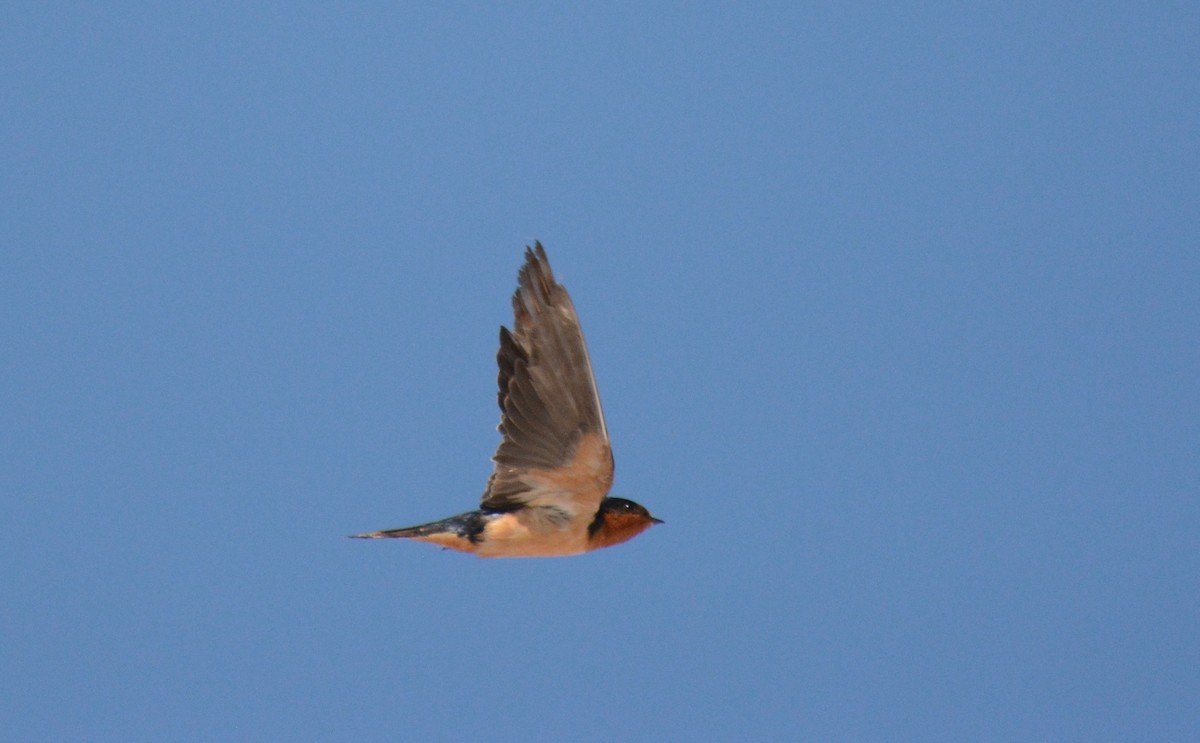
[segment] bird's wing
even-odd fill
[[[565,288],[556,281],[540,242],[527,249],[513,298],[514,324],[512,332],[501,326],[498,359],[499,406],[502,414],[498,429],[504,437],[493,457],[494,467],[481,503],[484,510],[503,511],[533,505],[557,506],[569,514],[594,513],[611,486],[614,471],[611,449],[587,348],[573,304]]]

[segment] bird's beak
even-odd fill
[[[658,524],[662,524],[666,523],[662,520],[654,517],[649,518],[651,519],[652,523]]]

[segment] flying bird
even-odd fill
[[[514,330],[500,327],[500,346],[497,352],[501,442],[493,457],[494,467],[478,509],[423,525],[352,535],[356,538],[403,538],[426,542],[483,557],[545,557],[574,555],[626,542],[660,521],[634,501],[608,496],[614,473],[611,446],[585,341],[574,306],[565,288],[555,280],[543,246],[537,241],[532,249],[527,247],[513,300]]]

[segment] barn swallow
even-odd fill
[[[501,442],[493,457],[494,467],[478,509],[423,525],[352,535],[356,538],[407,538],[485,557],[545,557],[574,555],[626,542],[660,521],[634,501],[607,496],[613,480],[614,462],[591,363],[575,308],[565,288],[555,280],[543,246],[537,241],[533,249],[527,248],[513,298],[514,330],[500,327],[500,346],[497,352]]]

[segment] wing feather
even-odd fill
[[[511,510],[535,503],[545,505],[557,498],[566,503],[597,508],[611,485],[613,468],[610,444],[587,348],[574,306],[565,288],[556,281],[541,243],[527,249],[513,298],[514,330],[501,327],[497,354],[501,442],[493,457],[494,467],[481,503],[484,510],[500,511]]]

